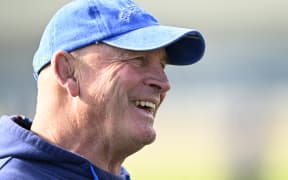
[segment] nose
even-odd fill
[[[162,93],[166,93],[170,88],[170,83],[166,74],[164,70],[161,65],[160,66],[152,68],[151,69],[150,75],[148,79],[147,77],[144,82],[145,84],[158,90]]]

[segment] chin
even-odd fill
[[[156,138],[156,133],[154,129],[152,128],[148,128],[150,129],[146,131],[139,135],[139,137],[140,135],[139,140],[143,146],[146,145],[148,145],[154,142]]]
[[[156,139],[156,135],[155,134],[152,138],[148,139],[147,140],[146,142],[145,140],[145,145],[148,145],[153,143]]]

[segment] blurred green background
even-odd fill
[[[167,72],[171,82],[172,88],[158,114],[155,124],[158,135],[156,142],[128,158],[124,165],[129,169],[133,179],[140,180],[168,180],[173,179],[190,180],[194,179],[201,180],[288,180],[288,63],[287,59],[288,45],[288,0],[244,0],[240,1],[228,0],[209,1],[205,0],[180,0],[174,1],[156,0],[136,0],[136,2],[156,16],[163,24],[187,27],[199,29],[206,36],[207,48],[205,57],[197,64],[187,67],[168,67]],[[36,85],[32,75],[32,57],[38,45],[43,29],[54,12],[68,0],[51,0],[47,1],[31,0],[24,1],[14,0],[1,0],[0,16],[0,114],[22,114],[33,117],[36,99]]]

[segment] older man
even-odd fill
[[[156,136],[153,124],[156,113],[170,87],[167,77],[164,70],[166,64],[185,65],[195,63],[203,56],[205,47],[203,38],[197,30],[165,26],[161,26],[154,17],[129,0],[77,0],[68,4],[59,10],[48,24],[43,35],[38,49],[34,56],[33,65],[35,77],[38,83],[38,95],[36,113],[32,123],[29,119],[21,116],[2,117],[0,124],[0,179],[116,179],[130,179],[128,172],[121,166],[126,157],[140,150],[144,146],[153,142]]]

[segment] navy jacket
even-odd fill
[[[92,165],[92,163],[82,157],[51,144],[30,131],[29,130],[31,126],[31,120],[18,116],[9,117],[4,115],[0,120],[0,179],[11,180],[79,180],[131,180],[128,173],[123,167],[121,170],[121,176],[116,176]]]

